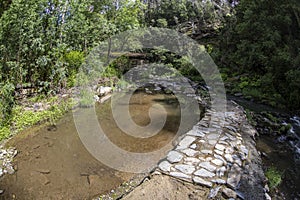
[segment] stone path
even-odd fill
[[[188,132],[183,137],[175,148],[168,153],[167,157],[160,162],[158,166],[158,171],[184,181],[192,182],[207,187],[212,188],[210,196],[214,197],[222,187],[222,192],[226,198],[236,198],[237,194],[235,191],[241,179],[243,169],[247,161],[249,152],[247,148],[244,144],[243,139],[240,132],[239,125],[241,123],[240,116],[235,112],[226,112],[224,117],[224,113],[217,113],[212,110],[207,110],[204,118]]]

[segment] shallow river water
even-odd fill
[[[0,199],[88,199],[107,192],[115,188],[125,181],[129,180],[134,174],[126,173],[115,170],[106,166],[94,158],[85,148],[78,136],[74,123],[72,113],[68,113],[58,122],[55,128],[41,125],[33,127],[16,136],[9,141],[6,145],[16,147],[19,152],[15,159],[14,164],[16,170],[15,174],[2,177],[0,183],[0,188],[4,189],[4,193],[0,196]],[[144,126],[148,124],[150,120],[148,113],[150,106],[157,103],[163,106],[167,112],[167,120],[163,129],[156,135],[147,139],[137,139],[127,135],[119,129],[114,122],[111,110],[110,101],[95,106],[98,119],[104,131],[110,140],[124,150],[135,152],[146,152],[153,151],[167,144],[171,150],[170,142],[174,137],[180,122],[180,109],[178,102],[174,96],[162,94],[151,95],[141,92],[137,92],[131,98],[129,107],[132,118],[139,125]],[[194,121],[190,124],[186,124],[186,130],[192,127]]]

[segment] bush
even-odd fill
[[[14,104],[14,93],[15,87],[14,85],[10,83],[5,83],[7,84],[0,84],[1,89],[0,90],[0,125],[2,125],[8,123],[10,120],[11,115]]]

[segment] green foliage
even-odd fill
[[[249,73],[249,77],[253,77],[260,82],[256,85],[251,85],[252,81],[241,79],[238,84],[243,93],[251,93],[256,96],[263,95],[271,105],[281,104],[285,104],[290,108],[300,108],[300,100],[299,95],[300,88],[299,79],[300,71],[299,67],[300,31],[300,3],[294,0],[290,1],[279,0],[277,1],[257,1],[241,0],[236,8],[236,15],[227,18],[227,24],[223,29],[220,35],[219,52],[219,57],[222,65],[225,65],[231,69],[229,73],[237,72],[240,74]]]
[[[265,174],[268,179],[269,183],[269,187],[273,189],[280,185],[280,184],[282,180],[282,173],[274,167],[270,167],[265,173]]]
[[[80,103],[79,101],[80,106],[85,108],[90,107],[94,105],[94,95],[91,91],[83,90],[81,91],[80,92]]]
[[[14,85],[10,83],[5,83],[7,84],[0,84],[0,125],[2,125],[8,123],[9,123],[13,107],[15,102],[14,99],[14,89],[15,89]]]
[[[0,141],[9,138],[9,136],[13,133],[17,133],[27,128],[40,122],[48,121],[52,124],[56,124],[54,123],[63,116],[73,105],[72,101],[70,100],[59,100],[58,97],[50,97],[52,98],[44,99],[43,102],[47,102],[48,104],[53,105],[47,110],[40,111],[28,110],[24,109],[24,107],[20,106],[16,106],[12,108],[11,117],[11,123],[7,124],[0,125]],[[37,101],[37,98],[33,98],[28,102],[33,102]]]

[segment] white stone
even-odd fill
[[[203,162],[199,164],[199,166],[207,170],[212,172],[216,170],[216,167],[212,165],[208,162]]]
[[[163,161],[157,166],[163,171],[170,172],[170,169],[172,165],[167,161]]]
[[[199,152],[192,149],[185,149],[180,151],[182,152],[188,156],[193,157]]]
[[[182,160],[183,156],[182,154],[176,151],[170,151],[168,155],[167,154],[167,159],[170,163],[174,163],[179,162]]]
[[[184,158],[185,163],[186,162],[189,162],[195,164],[197,164],[201,161],[199,159],[191,157],[186,157],[188,158]]]
[[[175,168],[180,171],[184,173],[189,175],[193,173],[195,171],[195,167],[191,165],[179,164],[180,165],[175,165]]]
[[[195,144],[193,144],[189,147],[192,149],[196,149],[197,147],[197,145]]]
[[[218,166],[222,166],[223,165],[223,161],[219,159],[213,159],[211,162],[216,165]]]
[[[212,183],[203,179],[199,177],[194,177],[193,180],[195,183],[208,187],[212,187]]]
[[[227,147],[226,146],[225,153],[230,154],[234,153],[234,149],[231,147]]]
[[[215,149],[214,148],[214,152],[222,156],[223,155],[223,151],[222,151]]]
[[[209,141],[208,139],[208,144],[213,145],[215,145],[217,142],[217,140],[210,139]]]
[[[201,169],[197,171],[193,174],[197,176],[211,178],[215,176],[215,173],[213,173],[205,169]]]
[[[185,174],[180,172],[171,172],[170,175],[177,178],[191,179],[191,176]]]
[[[203,137],[206,135],[204,133],[199,130],[195,129],[190,130],[188,133],[187,131],[187,135],[199,137]]]
[[[219,138],[219,134],[215,133],[211,133],[207,135],[207,138],[210,140],[215,140]]]
[[[215,150],[216,149],[220,151],[223,151],[225,148],[225,146],[220,144],[216,144],[215,146]]]
[[[226,181],[222,179],[213,179],[212,181],[213,183],[222,184],[226,184]]]
[[[224,176],[226,171],[226,167],[224,166],[222,167],[221,168],[217,170],[217,174],[219,177],[223,177]]]
[[[185,149],[189,147],[196,139],[195,137],[189,136],[185,136],[179,143],[179,144],[176,149]]]
[[[233,159],[231,155],[229,154],[225,154],[224,156],[227,161],[233,163]]]
[[[206,154],[212,154],[213,153],[212,150],[208,150],[204,149],[205,150],[201,150],[201,153]]]

